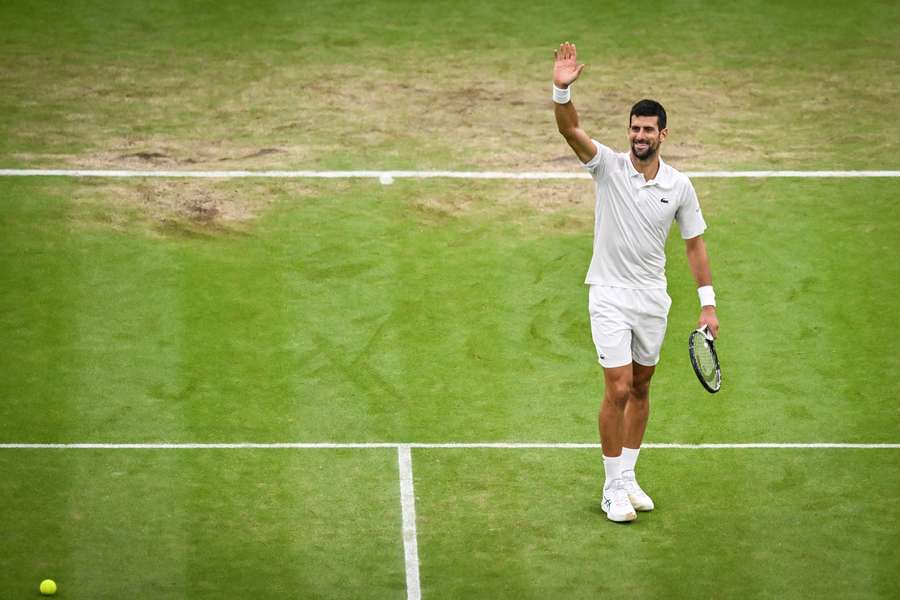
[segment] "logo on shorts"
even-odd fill
[[[599,357],[601,360],[605,360],[606,358],[606,357],[602,352],[601,354],[600,352]]]

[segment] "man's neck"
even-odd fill
[[[658,153],[654,153],[652,157],[646,160],[642,160],[635,156],[634,152],[630,152],[629,155],[631,161],[634,168],[644,176],[645,181],[649,181],[655,178],[659,170],[660,162]]]

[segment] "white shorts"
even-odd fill
[[[600,363],[605,368],[623,367],[633,361],[644,366],[657,365],[666,329],[668,312],[672,301],[665,289],[632,289],[592,285],[589,288],[589,309],[592,335]]]

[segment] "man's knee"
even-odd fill
[[[632,378],[625,376],[619,377],[607,377],[605,384],[606,388],[604,397],[606,401],[611,403],[618,408],[623,409],[630,397],[632,392]]]
[[[647,367],[640,365],[636,365],[632,376],[630,394],[632,398],[642,401],[647,401],[649,397],[649,391],[651,379],[655,371],[655,367]]]
[[[631,385],[630,394],[633,399],[646,402],[649,398],[650,378],[648,378],[641,380],[634,380]]]

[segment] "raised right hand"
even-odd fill
[[[559,50],[554,51],[555,60],[554,67],[554,84],[559,88],[566,88],[578,78],[586,64],[577,65],[576,50],[575,45],[567,42],[560,45]]]

